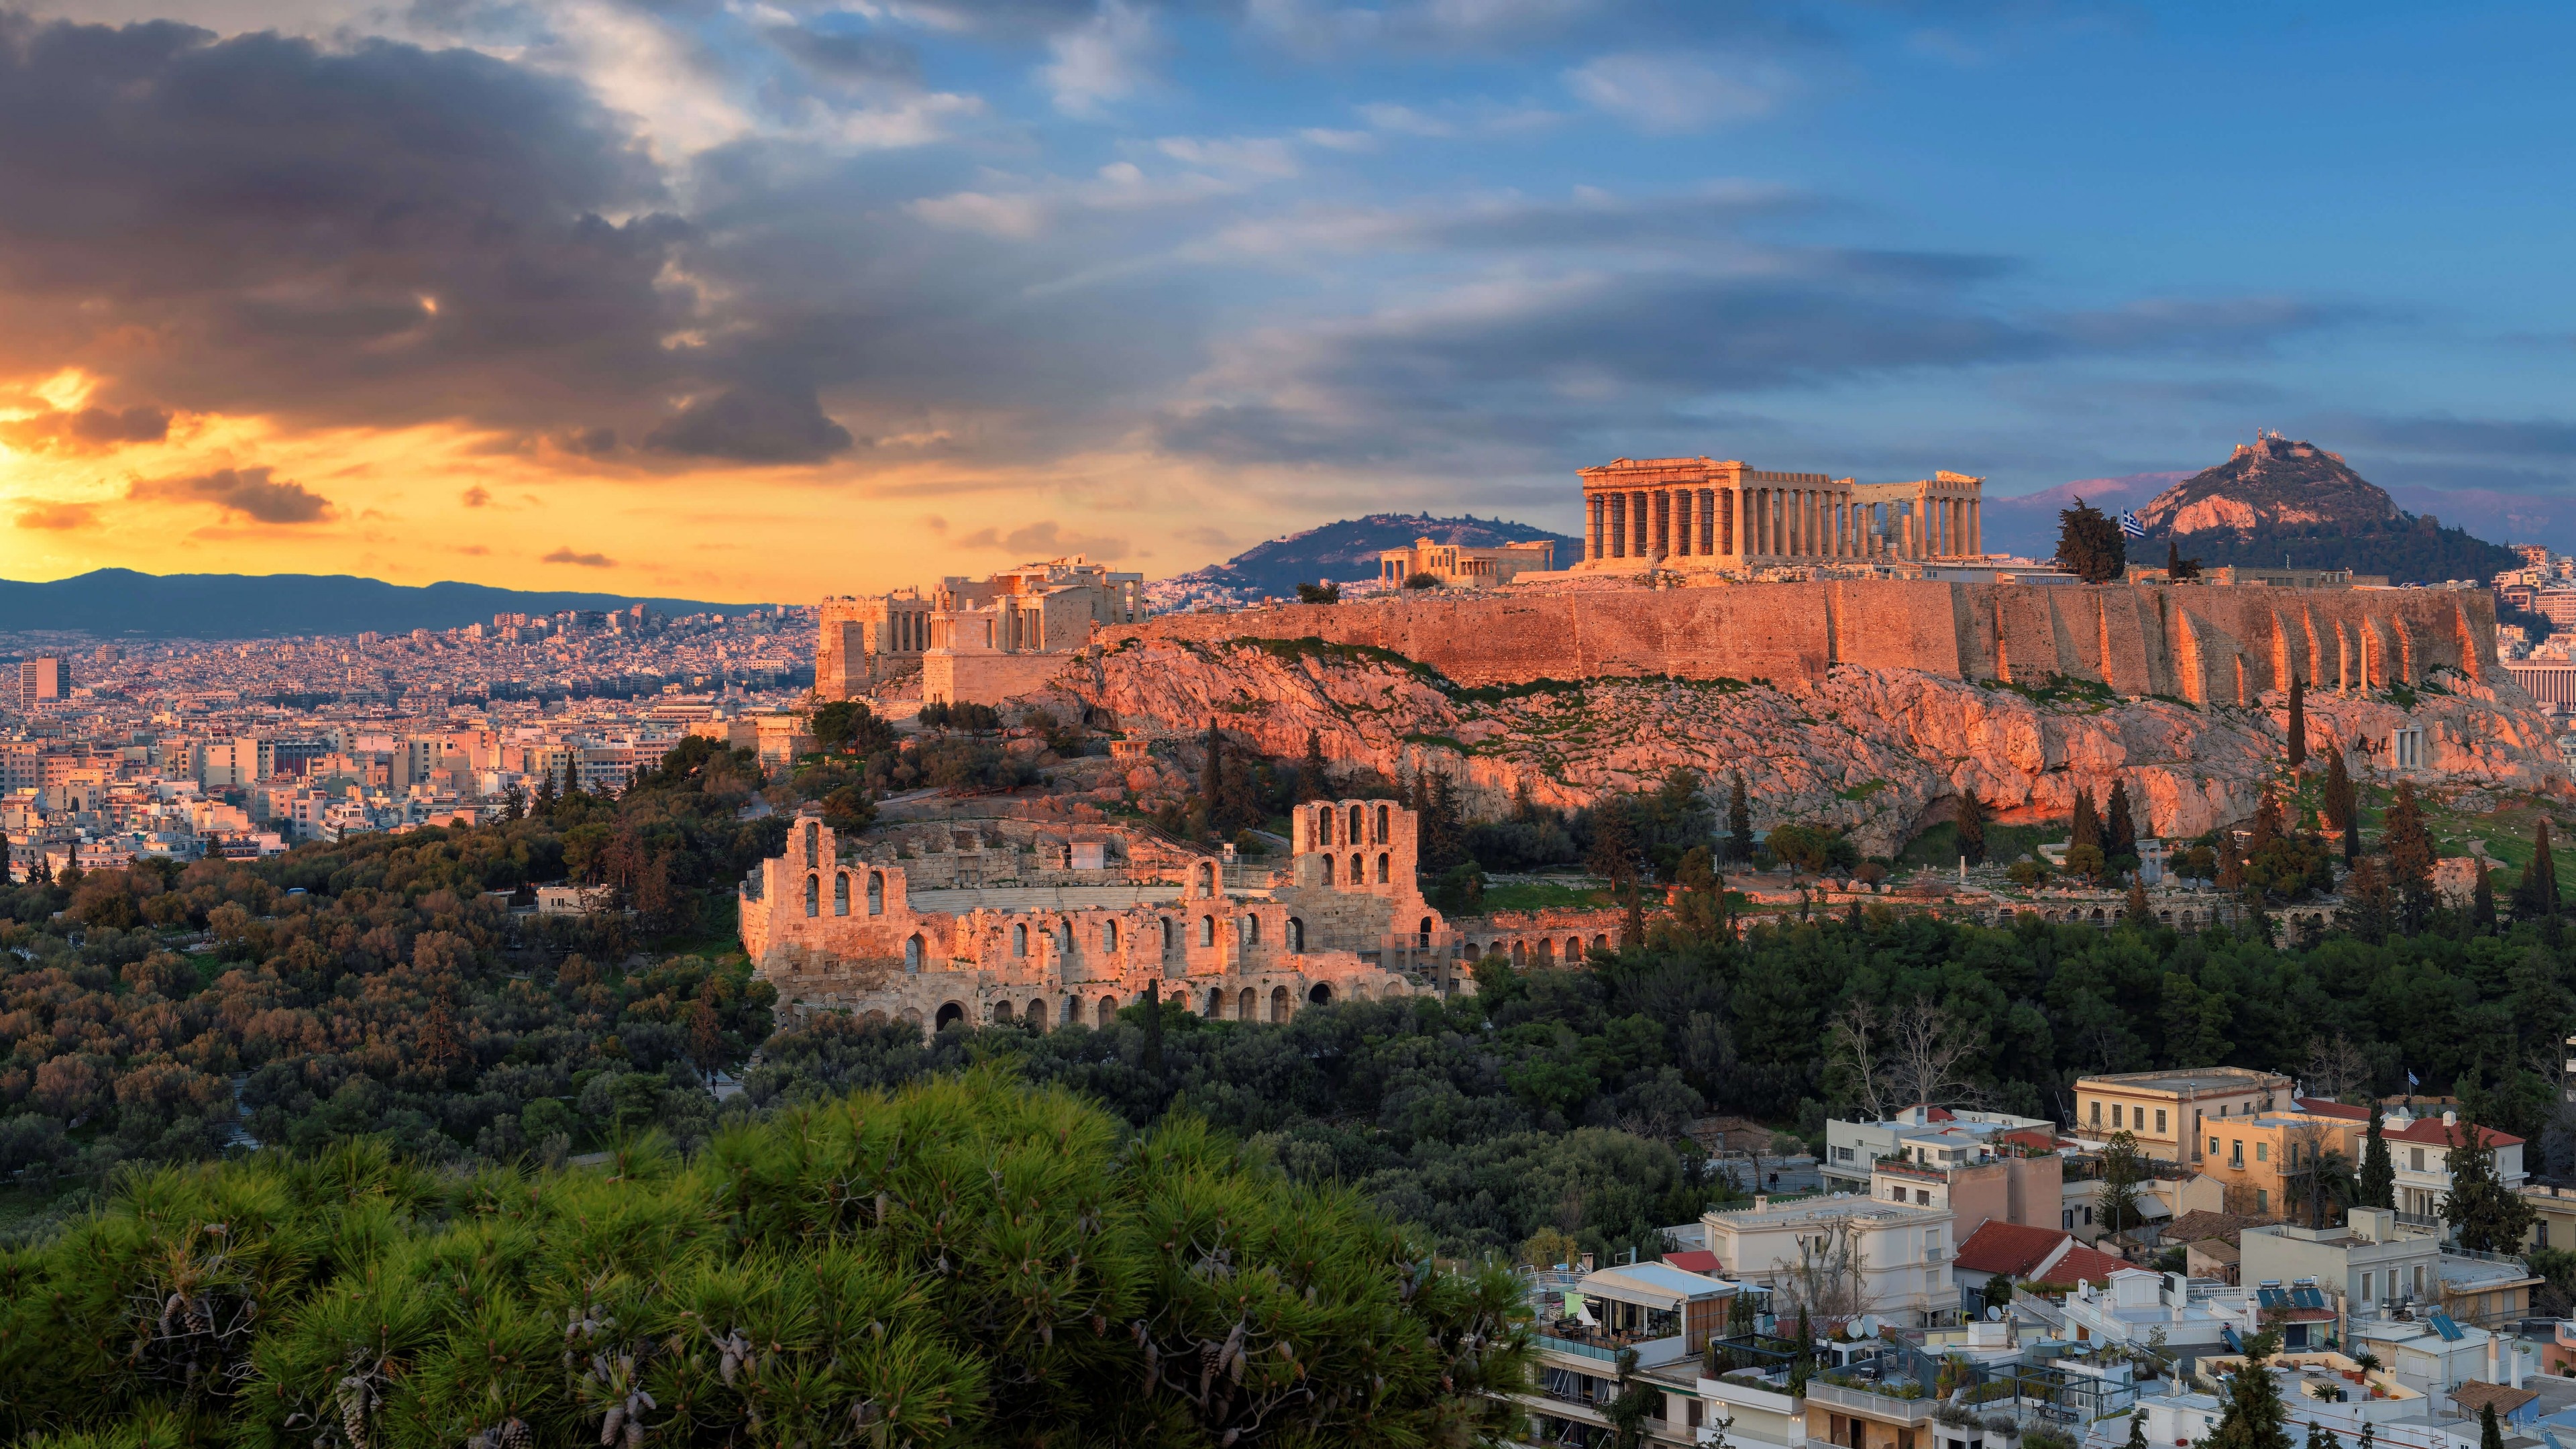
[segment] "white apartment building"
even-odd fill
[[[1905,1324],[1927,1326],[1951,1322],[1958,1316],[1958,1295],[1952,1274],[1954,1214],[1947,1209],[1906,1205],[1843,1193],[1774,1206],[1760,1195],[1748,1209],[1714,1209],[1701,1217],[1702,1247],[1715,1254],[1722,1269],[1740,1281],[1777,1289],[1793,1281],[1803,1254],[1823,1250],[1836,1235],[1848,1235],[1859,1260],[1858,1310]]]

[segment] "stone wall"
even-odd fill
[[[998,704],[1040,688],[1068,663],[1079,656],[1078,652],[1044,653],[954,653],[936,650],[922,657],[922,697],[926,702]]]
[[[2419,682],[2443,667],[2480,681],[2498,677],[2492,599],[2484,590],[2295,590],[2248,587],[2033,585],[1853,580],[1656,590],[1598,590],[1432,597],[1168,616],[1102,630],[1101,643],[1112,648],[1127,639],[1301,638],[1388,649],[1466,685],[1659,676],[1692,679],[1820,680],[1834,665],[1917,670],[1947,678],[2035,683],[2057,676],[2100,683],[2124,694],[2174,696],[2197,703],[2247,704],[2296,675],[2314,687],[2357,688]]]

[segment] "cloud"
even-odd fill
[[[1711,244],[1739,238],[1748,221],[1817,214],[1835,209],[1823,199],[1791,187],[1752,182],[1718,182],[1676,193],[1618,196],[1587,188],[1561,200],[1524,197],[1445,198],[1389,207],[1316,206],[1227,226],[1214,238],[1217,246],[1246,254],[1303,256],[1317,252],[1382,254],[1411,251],[1681,251],[1705,259]]]
[[[491,495],[488,490],[479,485],[466,488],[461,496],[461,502],[464,507],[470,509],[477,509],[490,505]]]
[[[822,412],[810,387],[799,392],[736,388],[693,401],[648,434],[646,448],[660,453],[766,464],[811,463],[851,448],[853,435]]]
[[[167,436],[172,416],[165,410],[144,404],[120,410],[86,406],[75,410],[54,409],[21,419],[0,422],[0,440],[24,449],[88,453],[107,451],[126,444],[162,442]]]
[[[2470,419],[2436,416],[2361,417],[2342,422],[2338,428],[2359,442],[2401,451],[2480,457],[2564,460],[2576,458],[2576,423],[2547,419]]]
[[[1099,560],[1116,560],[1130,552],[1129,540],[1118,536],[1090,536],[1070,532],[1055,520],[1043,520],[1002,534],[995,528],[984,528],[957,540],[958,547],[1006,551],[1025,561],[1080,555]]]
[[[17,528],[30,530],[63,531],[82,529],[93,526],[97,521],[95,505],[85,503],[53,502],[32,500],[17,512],[14,521]]]
[[[287,526],[329,521],[337,515],[330,501],[296,482],[274,480],[268,466],[243,469],[224,468],[204,475],[136,481],[128,487],[130,499],[211,503],[225,514],[258,523]]]
[[[1149,10],[1118,0],[1104,0],[1086,23],[1053,36],[1047,44],[1053,59],[1039,71],[1059,110],[1074,116],[1095,116],[1109,103],[1128,98],[1149,81],[1151,58],[1158,47]]]
[[[549,564],[573,565],[588,568],[609,568],[615,566],[615,561],[602,553],[594,552],[576,552],[568,546],[563,546],[543,556],[541,562]]]
[[[1567,85],[1580,99],[1650,135],[1675,135],[1701,131],[1720,124],[1757,118],[1772,111],[1792,85],[1786,72],[1773,64],[1671,54],[1641,52],[1601,56],[1566,73]]]

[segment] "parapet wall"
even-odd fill
[[[1611,677],[1818,679],[1835,665],[1916,670],[1947,677],[2037,683],[2057,675],[2097,682],[2128,695],[2166,695],[2203,703],[2248,703],[2296,676],[2319,688],[2386,688],[2448,668],[2473,679],[2498,679],[2492,598],[2483,590],[2311,590],[2203,586],[1978,584],[1852,580],[1655,590],[1476,594],[1165,616],[1101,631],[1099,643],[1113,648],[1124,639],[1302,638],[1388,649],[1470,686]]]

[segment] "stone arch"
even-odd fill
[[[1212,896],[1216,893],[1216,868],[1214,863],[1203,861],[1197,867],[1198,890],[1201,895]]]
[[[1321,857],[1322,867],[1322,885],[1331,886],[1335,884],[1335,857],[1330,854],[1325,854]]]
[[[1552,938],[1541,938],[1536,944],[1535,960],[1542,965],[1553,965],[1555,958],[1555,945]]]
[[[1163,950],[1169,952],[1175,944],[1175,926],[1171,917],[1165,916],[1159,918]]]
[[[2105,922],[2105,913],[2101,907],[2094,907],[2090,914],[2090,920],[2097,925]]]
[[[1202,915],[1199,924],[1199,946],[1204,947],[1213,947],[1216,943],[1215,921],[1212,915]]]
[[[878,916],[884,914],[885,898],[885,888],[883,872],[873,871],[869,873],[866,890],[866,903],[868,916]]]
[[[850,879],[848,872],[836,872],[835,877],[833,897],[833,914],[837,917],[847,917],[850,913],[851,900]]]
[[[820,886],[819,875],[809,874],[805,883],[804,902],[804,913],[808,918],[819,916]]]
[[[1028,1004],[1023,1014],[1024,1020],[1033,1027],[1042,1032],[1047,1030],[1050,1014],[1047,1002],[1043,999],[1033,999]]]
[[[1097,1003],[1097,1025],[1102,1028],[1110,1027],[1114,1022],[1117,1010],[1117,1003],[1114,995],[1103,995]]]
[[[1255,988],[1245,987],[1240,991],[1237,1006],[1237,1019],[1246,1022],[1257,1021]]]
[[[1354,1001],[1364,1002],[1370,999],[1369,988],[1364,984],[1353,986],[1351,994]]]
[[[1510,942],[1509,951],[1510,958],[1516,967],[1527,963],[1527,950],[1526,943],[1519,939],[1515,939]]]
[[[1225,996],[1222,988],[1211,988],[1208,993],[1204,1014],[1208,1020],[1222,1020],[1225,1001]]]
[[[804,828],[805,856],[809,866],[819,863],[819,825],[809,820]]]
[[[1059,918],[1055,925],[1054,932],[1059,950],[1062,955],[1070,957],[1074,950],[1074,928],[1069,918]]]
[[[1366,881],[1363,855],[1355,852],[1348,859],[1348,883],[1355,887],[1364,885]]]
[[[1309,1002],[1316,1005],[1329,1005],[1333,999],[1332,987],[1327,983],[1317,982],[1310,989],[1307,994]]]
[[[1376,856],[1374,880],[1378,884],[1387,884],[1391,883],[1390,870],[1390,853],[1381,852]]]
[[[949,1025],[965,1020],[965,1007],[959,1002],[952,1000],[942,1004],[938,1009],[934,1021],[934,1030],[945,1030]]]
[[[1119,949],[1119,924],[1114,918],[1103,923],[1102,932],[1103,948],[1105,953],[1116,953]]]
[[[924,938],[916,933],[906,940],[904,948],[905,971],[917,973],[921,969],[925,943]]]
[[[901,1018],[917,1029],[921,1028],[923,1024],[923,1017],[918,1008],[906,1008],[901,1014]]]
[[[1356,845],[1363,842],[1363,807],[1355,803],[1348,808],[1346,843]]]
[[[1028,928],[1025,923],[1016,923],[1012,929],[1013,956],[1024,957],[1028,954],[1029,937]]]
[[[1241,945],[1248,948],[1260,945],[1260,924],[1258,914],[1246,913],[1239,920],[1239,935]]]
[[[1565,943],[1565,959],[1569,965],[1579,963],[1584,955],[1580,937],[1570,936]]]
[[[1376,809],[1375,828],[1375,843],[1386,844],[1391,840],[1390,824],[1391,816],[1390,807],[1381,803]]]
[[[1290,917],[1285,924],[1287,949],[1293,953],[1302,953],[1305,949],[1305,929],[1301,918]]]
[[[1315,837],[1314,844],[1318,846],[1329,846],[1333,843],[1332,836],[1334,809],[1329,805],[1321,805],[1316,808],[1315,821]]]
[[[884,1024],[888,1019],[884,1010],[872,1009],[862,1014],[860,1020],[867,1025],[877,1025]]]
[[[1431,917],[1421,918],[1418,928],[1418,949],[1428,949],[1432,946],[1433,925]]]
[[[1014,1019],[1014,1009],[1011,1002],[1005,999],[992,1002],[988,1008],[990,1020],[996,1024],[1010,1024]]]
[[[1592,942],[1592,949],[1604,951],[1609,950],[1609,941],[1606,934],[1596,934]]]

